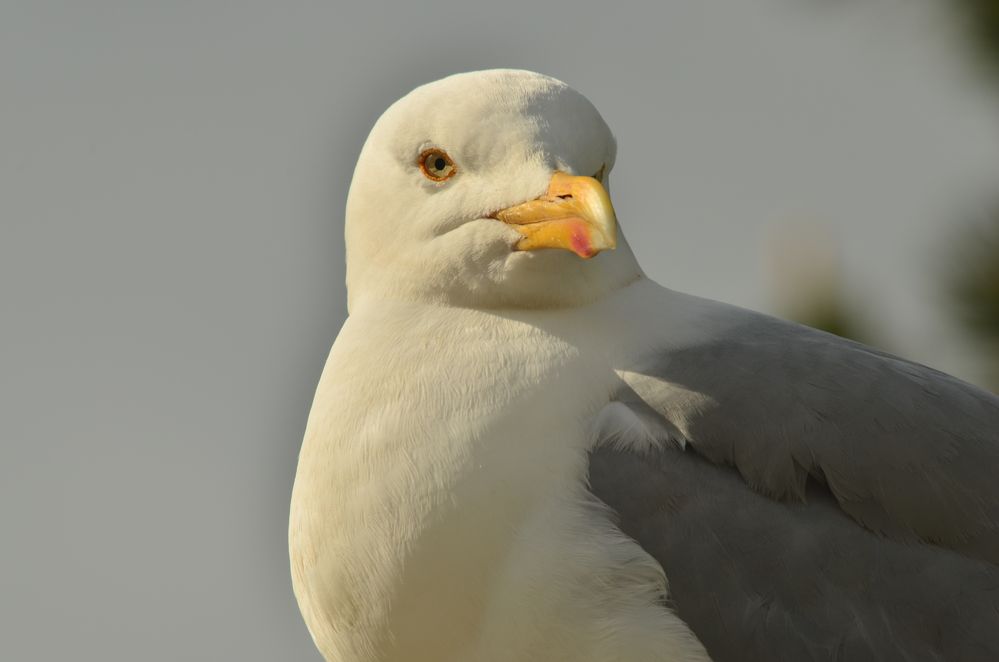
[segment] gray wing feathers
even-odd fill
[[[853,662],[903,660],[982,661],[999,659],[999,571],[991,564],[932,546],[891,541],[863,529],[846,517],[828,493],[816,486],[810,490],[807,503],[781,503],[752,491],[733,469],[714,466],[693,453],[670,448],[641,453],[601,447],[591,455],[590,478],[592,492],[620,514],[620,527],[661,563],[669,580],[670,598],[679,616],[691,626],[716,662],[766,660],[841,660]]]
[[[919,660],[974,661],[999,660],[999,398],[947,375],[808,328],[746,312],[726,336],[686,348],[663,351],[619,372],[624,380],[591,455],[591,491],[619,514],[621,528],[662,564],[669,579],[671,601],[717,662],[760,660]],[[731,319],[731,308],[718,313]]]
[[[715,342],[658,355],[633,371],[646,376],[629,385],[621,398],[638,396],[646,406],[666,417],[682,417],[686,439],[697,452],[713,462],[735,466],[751,487],[778,499],[803,500],[809,478],[827,485],[842,509],[867,528],[901,540],[917,539],[959,550],[968,555],[999,563],[999,398],[939,372],[821,332],[760,315],[746,313],[746,322]],[[692,392],[703,396],[691,405],[676,404]]]

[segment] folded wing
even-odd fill
[[[704,343],[656,353],[620,372],[624,383],[613,407],[627,406],[651,438],[675,438],[680,444],[628,443],[628,433],[606,432],[591,456],[591,491],[619,513],[621,528],[664,565],[676,609],[700,637],[716,660],[999,659],[999,398],[940,372],[810,329],[746,311],[727,333]]]

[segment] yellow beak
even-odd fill
[[[549,248],[558,248],[572,251],[583,258],[589,258],[604,250],[614,249],[616,245],[616,217],[608,193],[596,178],[581,176],[572,176],[562,172],[555,172],[551,179],[546,193],[538,199],[505,209],[495,214],[495,218],[514,227],[524,237],[515,245],[515,250],[525,251]]]

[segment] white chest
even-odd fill
[[[620,541],[600,511],[588,503],[584,487],[590,424],[615,387],[616,375],[597,342],[588,347],[585,333],[560,333],[541,325],[473,311],[449,311],[443,320],[414,307],[354,315],[340,334],[319,384],[304,443],[293,497],[290,530],[292,570],[296,593],[312,635],[328,660],[340,662],[424,661],[447,662],[668,659],[646,649],[641,658],[610,656],[585,640],[594,620],[629,609],[650,609],[662,582],[661,571],[637,546]],[[623,595],[598,594],[598,586],[619,585]],[[629,566],[634,578],[607,577]],[[644,641],[659,645],[662,635],[649,632]]]

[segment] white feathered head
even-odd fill
[[[413,300],[482,308],[571,306],[589,302],[641,274],[630,250],[618,235],[615,216],[605,186],[617,152],[614,138],[598,112],[586,98],[558,80],[528,71],[492,70],[455,75],[418,88],[391,106],[375,124],[358,159],[347,203],[346,238],[350,306],[365,298]]]

